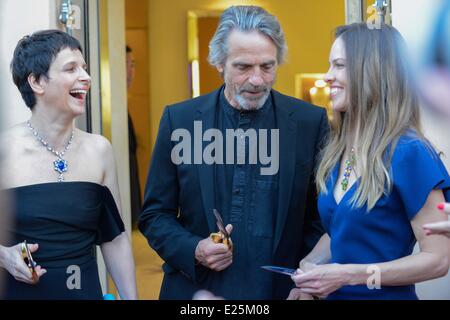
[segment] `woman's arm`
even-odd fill
[[[112,241],[101,244],[101,250],[108,270],[112,277],[122,299],[137,299],[134,258],[133,256],[130,241],[125,231]],[[103,184],[108,187],[112,194],[119,210],[121,213],[121,204],[115,164],[112,146],[104,137],[103,145],[105,170]]]
[[[305,273],[299,273],[292,277],[297,286],[301,288],[303,292],[323,297],[345,285],[366,285],[375,270],[379,274],[380,285],[387,286],[395,286],[408,285],[444,276],[448,272],[450,257],[450,239],[440,236],[425,236],[422,227],[423,224],[443,221],[444,217],[436,208],[437,203],[444,201],[442,190],[433,190],[430,194],[424,206],[411,222],[414,233],[420,247],[419,253],[384,263],[368,264],[332,264],[316,266],[313,270]]]
[[[385,263],[376,264],[381,272],[381,284],[387,286],[399,286],[412,284],[444,276],[448,273],[450,258],[450,239],[440,236],[426,236],[422,227],[425,224],[444,221],[445,217],[437,210],[436,205],[444,200],[443,194],[441,190],[433,190],[430,194],[424,206],[414,218],[411,222],[412,227],[420,248],[420,252],[416,254]],[[349,265],[349,284],[365,284],[367,280],[367,267],[370,265]]]
[[[306,256],[300,261],[299,268],[303,271],[307,271],[310,265],[327,264],[331,259],[330,242],[330,238],[327,233],[324,233],[310,253]]]
[[[134,260],[129,240],[126,232],[124,232],[116,237],[113,241],[104,243],[101,246],[101,250],[108,270],[112,277],[122,299],[127,300],[133,300],[137,299],[135,272]]]

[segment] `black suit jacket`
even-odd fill
[[[215,109],[218,105],[220,89],[209,94],[177,104],[166,107],[162,116],[147,181],[143,209],[139,221],[139,229],[146,237],[150,245],[165,261],[163,268],[165,274],[160,294],[160,299],[190,299],[199,288],[215,290],[208,286],[208,277],[214,277],[215,272],[210,270],[199,272],[199,267],[195,265],[195,250],[198,242],[217,230],[215,219],[212,212],[214,199],[213,166],[205,164],[188,164],[174,165],[171,159],[171,150],[176,143],[171,141],[171,131],[180,128],[187,129],[193,137],[194,129],[194,121],[202,121],[203,131],[214,127]],[[325,110],[294,98],[285,96],[272,89],[273,98],[280,138],[279,153],[279,185],[278,208],[273,249],[273,260],[275,265],[297,268],[300,259],[310,251],[323,233],[317,208],[315,187],[313,181],[313,175],[319,149],[328,131],[328,122]],[[274,274],[273,299],[285,299],[293,285],[290,277]]]

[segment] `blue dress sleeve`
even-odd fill
[[[100,216],[98,229],[97,233],[96,244],[101,245],[102,243],[109,242],[115,239],[120,234],[125,231],[124,225],[115,201],[110,191],[107,187],[104,187],[104,192],[105,196],[102,211]]]
[[[450,201],[450,178],[448,173],[438,154],[434,150],[427,142],[419,140],[414,140],[403,144],[399,143],[396,149],[392,162],[393,183],[395,188],[399,193],[409,219],[412,220],[425,204],[428,197],[432,190],[442,190],[446,201]]]

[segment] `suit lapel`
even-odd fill
[[[275,253],[280,241],[286,221],[291,195],[295,170],[296,133],[296,124],[292,117],[291,117],[294,110],[290,105],[286,103],[281,95],[275,91],[273,91],[275,110],[276,110],[277,124],[279,131],[279,186],[278,205],[273,251]]]
[[[203,156],[202,159],[202,164],[196,165],[198,172],[202,199],[204,207],[204,211],[207,219],[210,232],[216,232],[217,230],[215,218],[213,214],[213,209],[215,205],[215,190],[214,185],[215,181],[214,176],[214,165],[208,165],[203,162]],[[218,106],[218,100],[221,88],[208,95],[203,103],[197,105],[195,114],[194,121],[201,121],[202,125],[202,133],[209,129],[214,127],[215,123],[216,109]],[[203,142],[202,144],[202,153],[203,151]]]

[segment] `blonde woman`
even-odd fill
[[[444,276],[449,269],[449,239],[436,235],[426,236],[422,228],[423,224],[443,221],[444,217],[437,208],[438,204],[449,198],[450,178],[437,154],[424,137],[420,129],[418,101],[408,74],[408,67],[402,55],[403,39],[394,28],[384,25],[379,29],[371,30],[364,23],[338,27],[330,55],[330,68],[325,78],[330,86],[335,117],[328,143],[323,152],[316,178],[319,194],[318,207],[326,232],[315,247],[300,263],[300,267],[292,278],[298,288],[291,291],[290,299],[316,297],[334,299],[417,299],[414,283]],[[412,254],[416,240],[420,247],[420,253]]]

